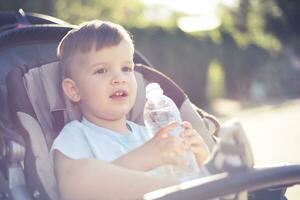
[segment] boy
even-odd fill
[[[109,22],[93,21],[83,25],[78,29],[70,31],[63,39],[58,48],[58,52],[64,72],[64,78],[62,82],[62,87],[66,96],[73,102],[78,105],[83,115],[83,120],[68,123],[54,142],[52,149],[54,153],[55,170],[62,199],[139,199],[144,192],[177,183],[172,177],[165,179],[157,177],[151,177],[139,172],[145,172],[166,164],[183,165],[187,164],[180,157],[190,150],[195,154],[200,167],[209,155],[208,149],[204,141],[187,121],[181,125],[186,129],[182,132],[183,140],[170,136],[169,132],[179,124],[171,124],[161,129],[153,138],[149,137],[145,128],[134,123],[126,120],[126,115],[134,105],[137,89],[137,84],[135,79],[133,58],[134,48],[133,43],[129,35],[121,26]],[[224,159],[221,154],[214,153],[207,165],[209,173],[215,173],[223,170],[223,164],[215,163],[216,160]],[[238,167],[243,166],[252,166],[244,162],[238,154],[235,159]],[[114,166],[103,163],[102,161],[111,162]],[[230,142],[235,146],[235,141],[229,138]],[[134,184],[138,180],[143,181],[138,185]],[[111,179],[104,183],[106,177]]]

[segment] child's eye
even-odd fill
[[[98,68],[95,72],[95,74],[102,74],[107,72],[107,69],[103,68],[99,69]]]
[[[122,70],[122,71],[127,72],[132,72],[133,70],[133,68],[131,67],[125,66],[127,67],[123,67]]]

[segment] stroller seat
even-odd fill
[[[59,199],[53,170],[52,159],[49,154],[49,151],[53,141],[66,122],[81,118],[81,114],[77,106],[68,100],[64,95],[61,87],[62,73],[59,62],[56,57],[44,59],[39,58],[38,62],[32,62],[33,56],[28,59],[18,60],[17,64],[8,71],[7,80],[8,101],[14,127],[23,137],[25,141],[25,156],[22,162],[24,171],[25,183],[31,195],[36,199]],[[150,64],[139,52],[135,52],[134,62],[136,63],[135,72],[138,84],[138,91],[135,105],[128,115],[128,119],[139,124],[143,124],[143,109],[145,102],[145,86],[151,82],[158,82],[164,90],[167,96],[173,99],[180,111],[183,119],[191,122],[201,135],[211,149],[214,144],[212,135],[216,133],[219,127],[218,123],[213,116],[207,114],[196,108],[191,102],[187,96],[170,78],[151,67],[145,66]],[[29,41],[30,48],[23,43],[20,45],[20,49],[29,49],[33,48],[36,51],[39,46],[47,46],[46,49],[51,50],[50,54],[55,55],[56,47],[60,38],[58,37],[48,45],[43,40],[37,41],[33,47],[33,43]],[[22,30],[16,30],[13,37],[18,37],[18,32],[31,31],[41,29],[41,27],[27,27]],[[60,37],[62,36],[61,31],[69,30],[65,27],[56,27]],[[14,51],[14,57],[25,52],[20,52]],[[29,39],[34,40],[35,36]],[[41,39],[41,34],[37,38]],[[16,43],[13,48],[17,48]],[[20,37],[25,34],[23,32]]]

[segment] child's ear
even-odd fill
[[[79,102],[81,98],[80,97],[76,84],[73,79],[68,78],[64,78],[66,79],[63,79],[62,83],[62,87],[64,92],[69,99],[74,102]]]

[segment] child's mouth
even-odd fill
[[[128,95],[129,94],[125,91],[122,90],[114,92],[111,96],[110,94],[110,98],[116,100],[121,100],[127,97]]]

